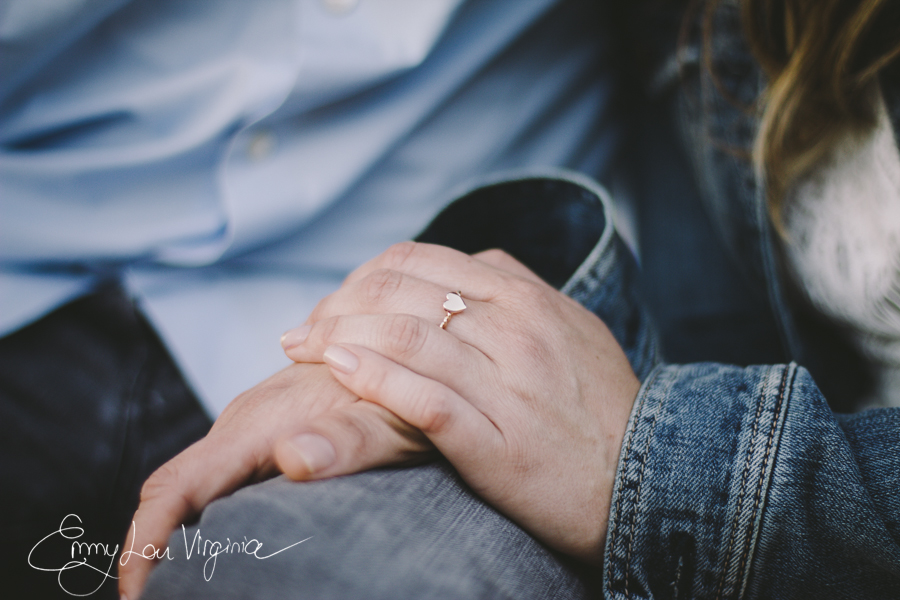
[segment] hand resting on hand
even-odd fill
[[[544,282],[511,256],[496,250],[470,256],[439,246],[404,242],[351,273],[342,288],[322,301],[305,324],[282,338],[287,355],[298,362],[237,397],[220,416],[207,436],[168,462],[147,480],[125,548],[165,548],[170,532],[215,500],[246,484],[281,472],[296,480],[325,478],[385,465],[417,462],[440,450],[477,494],[550,546],[589,563],[601,560],[615,470],[626,424],[639,384],[621,349],[600,319]],[[132,556],[120,569],[120,591],[131,598],[137,598],[154,561]],[[441,330],[445,293],[462,289],[467,308]]]
[[[520,263],[499,250],[469,256],[445,247],[410,242],[396,245],[349,276],[342,288],[322,301],[305,324],[282,338],[288,356],[298,362],[327,362],[336,378],[356,395],[384,407],[424,433],[477,494],[549,546],[580,559],[593,562],[601,560],[615,473],[629,414],[640,385],[618,343],[600,319],[541,280]],[[452,318],[444,331],[439,326],[445,315],[442,304],[448,291],[462,290],[467,309]],[[332,438],[326,426],[315,429],[332,442],[338,464],[352,459],[342,455],[353,450]],[[328,443],[319,439],[310,449]]]

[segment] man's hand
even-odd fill
[[[124,554],[120,560],[120,594],[136,600],[155,561],[141,557],[165,548],[170,533],[182,523],[198,514],[211,502],[248,483],[265,479],[281,471],[294,480],[315,479],[350,473],[388,464],[412,463],[431,455],[434,449],[423,435],[377,404],[361,400],[334,379],[325,365],[293,364],[237,397],[218,418],[208,435],[159,468],[144,484],[138,509],[124,548],[133,550],[135,554]]]

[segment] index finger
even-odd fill
[[[233,491],[254,474],[259,466],[245,447],[241,453],[239,444],[218,444],[207,437],[197,442],[168,462],[150,476],[142,488],[140,504],[136,512],[119,560],[119,592],[126,598],[137,599],[156,561],[164,555],[169,536],[178,526],[199,513],[210,502]]]

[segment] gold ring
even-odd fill
[[[446,294],[446,300],[443,305],[446,315],[439,327],[445,330],[447,325],[452,317],[456,314],[460,313],[467,308],[461,296],[461,292],[451,292]]]

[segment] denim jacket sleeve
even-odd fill
[[[608,530],[603,578],[606,597],[626,599],[651,598],[900,598],[900,409],[877,410],[841,418],[834,415],[807,371],[796,364],[742,368],[719,364],[662,365],[647,338],[653,334],[651,327],[627,326],[627,322],[647,322],[635,314],[638,295],[626,289],[632,284],[630,258],[614,234],[599,246],[564,289],[608,322],[629,356],[643,385],[634,406],[621,453]]]
[[[900,410],[875,410],[844,418],[835,417],[806,370],[795,365],[740,368],[714,364],[660,365],[648,376],[636,401],[621,454],[607,540],[604,589],[609,598],[900,598],[900,452]]]
[[[713,363],[678,365],[661,363],[650,321],[641,309],[631,255],[615,233],[604,191],[588,180],[565,172],[506,176],[466,194],[438,217],[420,239],[456,246],[470,253],[490,247],[503,247],[601,317],[623,347],[643,385],[634,406],[621,453],[613,496],[602,576],[605,597],[618,599],[755,598],[900,598],[900,409],[875,410],[849,416],[834,415],[807,371],[796,364],[742,368]]]

